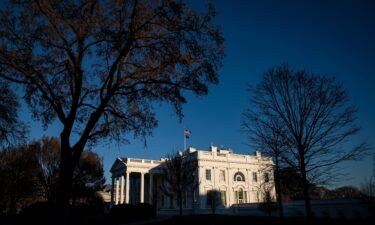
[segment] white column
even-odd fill
[[[140,198],[140,203],[144,203],[144,173],[141,173],[141,183]]]
[[[231,169],[227,168],[227,173],[228,189],[228,194],[227,192],[228,198],[228,207],[229,207],[233,204],[232,201],[233,190],[232,187],[232,179],[231,175],[230,170]]]
[[[251,187],[250,183],[251,177],[250,169],[246,169],[247,173],[247,183],[246,181],[247,185],[247,190],[248,188],[247,193],[247,203],[250,203],[251,199]]]
[[[125,194],[125,200],[128,205],[129,203],[129,193],[130,177],[130,172],[127,171],[126,174],[126,179]]]
[[[115,184],[114,177],[112,177],[112,181],[111,192],[111,203],[114,204],[114,203],[115,198],[114,200],[115,193],[115,185],[114,187]]]
[[[198,196],[197,194],[199,204],[199,208],[205,208],[205,201],[204,203],[205,198],[203,196],[206,194],[204,188],[206,182],[205,171],[204,167],[202,166],[200,166],[199,169],[199,178],[200,178],[199,182],[203,182],[199,184],[199,189]]]
[[[124,202],[124,176],[121,176],[121,180],[120,191],[120,204],[123,204]]]
[[[217,187],[218,185],[216,179],[216,167],[212,167],[212,175],[213,189],[219,188]]]
[[[149,203],[152,204],[152,196],[153,198],[152,194],[153,194],[152,190],[153,184],[153,174],[151,173],[149,173]]]
[[[116,206],[119,202],[119,181],[118,177],[116,177],[116,181],[115,194],[116,192],[115,197],[115,204]]]

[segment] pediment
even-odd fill
[[[119,170],[125,170],[126,164],[127,163],[125,163],[119,158],[117,158],[112,166],[110,170],[111,173],[115,172]]]

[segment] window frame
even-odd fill
[[[252,178],[253,182],[258,182],[258,179],[257,172],[252,172],[252,174],[253,180]]]
[[[206,169],[205,171],[205,175],[206,181],[212,181],[212,178],[211,169]]]
[[[269,179],[270,181],[269,177],[269,173],[267,171],[265,174],[264,172],[264,177],[265,183],[269,183]]]

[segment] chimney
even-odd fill
[[[217,152],[217,147],[212,145],[211,144],[210,151],[213,152]]]

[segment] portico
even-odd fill
[[[151,160],[128,158],[117,158],[117,159],[111,169],[112,177],[112,189],[111,202],[116,205],[125,203],[130,204],[142,203],[147,202],[152,204],[152,196],[153,178],[154,174],[157,169],[154,169],[162,162],[157,160]]]

